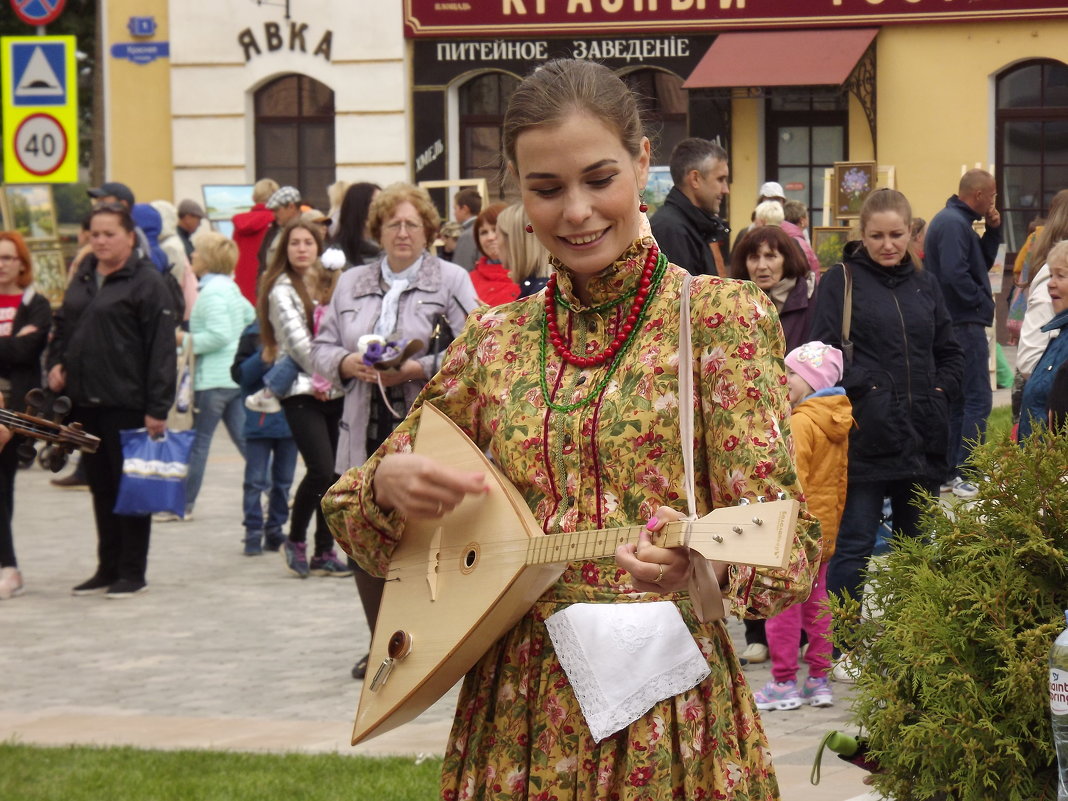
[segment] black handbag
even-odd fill
[[[435,372],[440,369],[442,355],[454,339],[455,335],[450,326],[444,312],[439,312],[434,319],[428,346],[427,353],[434,357],[434,366]]]

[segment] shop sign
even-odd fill
[[[689,39],[671,36],[657,39],[613,38],[594,40],[575,40],[570,43],[570,57],[601,61],[622,60],[627,63],[662,60],[668,58],[685,58],[690,56]],[[437,59],[441,61],[544,61],[550,58],[550,45],[547,40],[533,41],[497,40],[477,42],[436,42]]]
[[[292,21],[287,23],[264,22],[262,39],[258,39],[255,32],[249,27],[238,33],[237,42],[242,47],[245,63],[249,62],[253,56],[263,55],[264,51],[271,53],[282,51],[308,53],[312,42],[316,41],[309,33],[309,24]],[[328,29],[320,36],[310,53],[314,56],[321,56],[330,63],[333,32]]]
[[[508,34],[564,35],[597,32],[688,32],[751,28],[818,27],[952,21],[1068,18],[1064,0],[985,0],[981,3],[945,0],[453,0],[405,0],[405,36],[444,38],[467,34],[482,36]]]
[[[546,38],[418,41],[414,43],[413,76],[416,85],[436,85],[453,79],[475,67],[484,68],[491,67],[524,75],[532,65],[555,58],[575,58],[595,60],[615,69],[651,64],[687,76],[712,42],[713,36],[679,36],[668,34],[661,36],[617,36],[550,39]]]

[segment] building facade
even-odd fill
[[[201,197],[203,185],[248,184],[265,175],[299,186],[313,204],[326,206],[326,187],[335,180],[486,180],[492,197],[514,195],[500,171],[500,127],[509,92],[530,67],[555,56],[593,58],[608,64],[643,95],[654,140],[654,163],[665,166],[673,143],[690,134],[717,139],[730,151],[733,182],[729,214],[733,229],[745,227],[760,183],[777,179],[790,197],[806,201],[819,225],[827,204],[823,176],[835,161],[874,161],[912,201],[917,214],[930,218],[954,191],[962,169],[980,164],[997,175],[1010,252],[1020,245],[1027,224],[1068,181],[1068,12],[1060,0],[989,0],[977,5],[938,0],[511,0],[378,2],[369,0],[112,0],[106,4],[107,176],[129,182],[141,197]]]

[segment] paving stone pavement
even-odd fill
[[[242,554],[241,502],[242,460],[221,429],[216,437],[193,521],[153,525],[148,575],[149,592],[117,602],[100,596],[72,597],[69,589],[94,573],[95,539],[89,493],[50,487],[51,474],[36,467],[20,473],[16,484],[15,543],[27,592],[0,606],[0,741],[53,745],[80,744],[282,752],[329,752],[370,754],[442,754],[455,702],[454,690],[415,721],[354,748],[349,745],[351,722],[361,685],[349,675],[354,661],[367,650],[369,637],[352,579],[310,577],[302,581],[288,574],[278,553],[249,558]],[[859,769],[827,755],[819,788],[809,785],[809,772],[819,739],[830,729],[850,730],[846,687],[835,685],[840,697],[834,708],[765,713],[765,721],[785,801],[858,801],[868,798]],[[747,667],[750,684],[759,689],[771,675],[767,664]],[[730,623],[736,642],[743,640],[741,623]]]

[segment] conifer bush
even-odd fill
[[[864,615],[857,601],[832,601],[836,642],[851,653],[860,670],[852,713],[869,740],[870,753],[885,771],[875,776],[875,787],[893,801],[990,801],[1032,801],[1056,798],[1056,767],[1048,700],[1048,657],[1052,642],[1065,625],[1064,611],[1068,604],[1068,437],[1039,432],[1021,447],[1005,439],[979,447],[974,456],[979,496],[971,503],[958,502],[950,513],[933,498],[924,499],[923,538],[898,542],[870,577]]]

